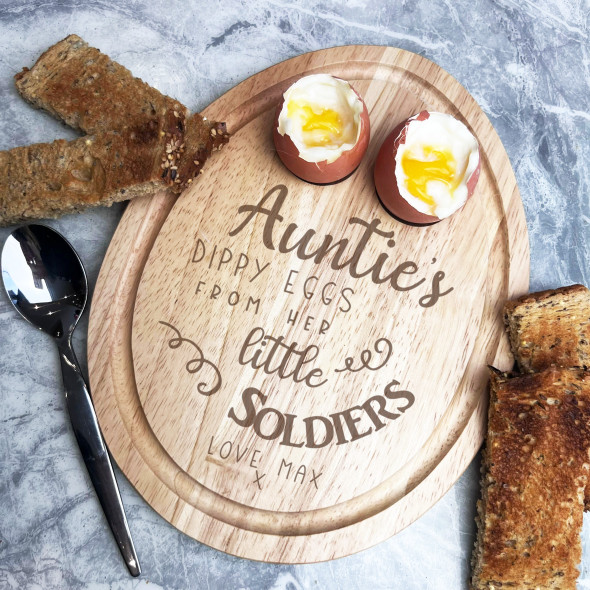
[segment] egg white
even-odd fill
[[[468,197],[467,182],[477,167],[479,162],[478,142],[463,123],[448,114],[431,112],[429,118],[420,121],[413,117],[407,126],[405,143],[399,145],[395,158],[395,173],[397,185],[401,196],[415,209],[428,215],[434,215],[441,219],[448,217],[464,205]],[[406,187],[406,176],[402,166],[402,159],[405,153],[421,154],[423,146],[430,146],[448,149],[455,159],[457,171],[465,169],[464,175],[459,185],[452,191],[445,183],[433,180],[427,183],[426,192],[435,201],[434,209],[427,203],[411,194]]]
[[[358,141],[361,133],[361,114],[363,110],[363,103],[347,82],[341,79],[325,74],[317,74],[304,77],[295,82],[284,94],[283,106],[278,118],[278,132],[282,135],[288,135],[291,139],[299,152],[299,157],[308,162],[316,163],[325,161],[330,164],[335,161],[345,152],[352,149]],[[340,116],[343,127],[342,136],[343,142],[337,145],[311,146],[307,145],[302,127],[304,122],[300,116],[289,116],[288,111],[289,105],[292,101],[308,105],[316,112],[327,109],[335,110]]]

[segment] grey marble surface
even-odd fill
[[[151,84],[198,111],[244,78],[284,59],[315,49],[354,43],[391,45],[414,51],[438,63],[458,79],[478,101],[498,131],[514,167],[524,203],[531,244],[531,290],[579,282],[590,284],[590,6],[587,0],[447,0],[443,2],[364,0],[333,2],[254,0],[241,2],[93,0],[89,1],[0,0],[0,149],[76,135],[41,112],[34,111],[18,97],[11,77],[24,66],[30,66],[44,49],[73,31],[117,60]],[[475,528],[473,520],[479,489],[477,459],[438,504],[396,537],[354,556],[326,563],[301,566],[276,566],[234,558],[193,541],[160,519],[117,471],[131,527],[144,571],[140,580],[128,578],[85,472],[65,411],[57,356],[52,342],[17,318],[4,294],[0,299],[0,589],[71,589],[186,588],[229,589],[466,589]],[[124,206],[116,206],[50,222],[71,240],[87,267],[91,289]],[[579,588],[590,588],[590,522],[586,520],[583,532],[584,553]],[[84,359],[86,322],[76,333],[75,348]],[[1,242],[10,230],[0,229]]]

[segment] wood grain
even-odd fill
[[[130,202],[109,248],[94,295],[89,330],[89,371],[94,400],[103,432],[116,462],[142,495],[164,518],[194,538],[235,555],[275,562],[311,562],[343,556],[372,545],[398,532],[436,502],[468,465],[481,444],[487,400],[485,366],[489,363],[507,369],[511,362],[500,313],[504,301],[528,290],[528,238],[518,190],[506,153],[490,123],[467,91],[438,66],[412,53],[391,48],[352,46],[319,51],[289,60],[247,79],[207,108],[205,115],[226,121],[233,136],[229,146],[209,162],[205,173],[176,203],[166,194]],[[461,212],[434,226],[419,229],[398,223],[381,208],[372,186],[372,166],[381,142],[399,121],[424,108],[450,113],[463,121],[479,139],[482,156],[482,174],[474,196]],[[327,187],[309,186],[286,172],[273,150],[271,136],[272,112],[284,89],[300,75],[323,71],[348,79],[362,95],[370,111],[373,138],[361,167],[347,181]],[[379,220],[378,230],[392,233],[392,239],[373,235],[361,255],[365,269],[386,253],[383,274],[410,260],[418,270],[410,277],[425,281],[407,292],[330,266],[329,257],[319,262],[276,250],[287,224],[296,223],[293,240],[313,228],[315,247],[325,235],[350,240],[349,254],[365,228],[350,219]],[[301,350],[317,346],[317,356],[298,377],[315,367],[323,373],[307,383],[256,369],[238,356],[253,329],[257,328]],[[248,214],[238,208],[259,203],[267,195],[267,206],[285,197],[272,232],[273,251],[262,235],[268,216],[260,213],[231,235]],[[254,387],[268,397],[252,396],[256,413],[266,407],[268,416],[256,426],[237,424],[245,415],[242,393]],[[346,371],[346,357],[358,368],[363,349],[373,351],[373,365],[388,357],[380,370]],[[436,271],[445,272],[440,286],[453,289],[427,308],[419,302],[431,292]],[[262,439],[287,415],[295,416],[291,439],[282,430],[274,440]],[[387,391],[411,391],[413,403],[403,412],[394,411],[410,398],[386,398]],[[321,442],[326,420],[332,423],[332,441],[318,449],[309,446]],[[315,295],[304,296],[303,281],[311,275]],[[381,403],[396,418],[370,415]],[[316,431],[311,439],[302,419],[313,417]],[[321,286],[328,284],[328,297],[322,302]],[[322,334],[322,320],[331,324]],[[227,415],[233,408],[237,421]]]

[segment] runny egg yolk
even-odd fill
[[[463,179],[464,172],[457,174],[455,159],[449,149],[429,146],[423,146],[422,150],[425,159],[421,159],[409,150],[404,152],[401,159],[402,168],[406,177],[405,184],[408,191],[414,196],[432,207],[437,205],[428,190],[428,182],[435,181],[443,183],[449,188],[451,195]]]
[[[298,117],[302,123],[301,128],[305,133],[304,140],[306,146],[310,147],[314,147],[330,145],[340,145],[342,142],[343,126],[341,117],[339,113],[331,109],[320,109],[317,111],[308,104],[293,101],[288,104],[288,117]]]

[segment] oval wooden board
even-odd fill
[[[89,329],[89,373],[99,420],[111,452],[124,473],[153,508],[176,527],[204,543],[242,557],[284,563],[314,562],[347,555],[385,540],[419,517],[451,487],[481,446],[487,405],[486,364],[507,368],[512,364],[500,314],[505,300],[528,291],[528,239],[521,201],[509,160],[491,124],[465,89],[438,66],[415,54],[393,48],[354,46],[317,51],[284,62],[246,80],[205,109],[208,117],[227,121],[232,142],[209,161],[204,175],[176,201],[166,193],[130,202],[111,244],[95,290]],[[434,226],[419,228],[399,224],[382,209],[373,190],[372,167],[380,144],[397,123],[424,108],[450,113],[466,123],[479,140],[482,153],[482,171],[476,194],[458,214]],[[349,80],[364,97],[371,115],[372,137],[368,152],[357,172],[341,184],[319,187],[300,182],[283,168],[271,145],[272,112],[283,91],[297,76],[324,71]],[[315,231],[305,253],[317,249],[328,234],[334,243],[346,239],[339,261],[357,260],[356,264],[332,264],[336,247],[313,259],[279,245],[294,244],[310,230]]]

